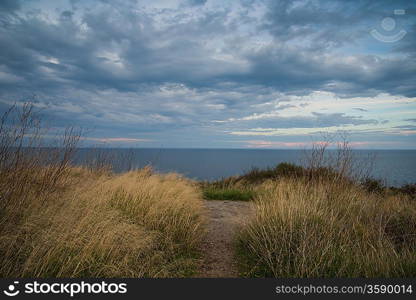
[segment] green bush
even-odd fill
[[[406,184],[400,187],[390,187],[390,191],[391,190],[396,193],[402,194],[408,196],[410,199],[415,200],[416,200],[416,183],[412,184]]]
[[[274,180],[285,177],[300,177],[305,175],[306,171],[303,167],[290,163],[279,163],[276,167],[272,168],[258,169],[260,168],[253,168],[249,171],[242,175],[236,178],[236,181],[242,181],[247,183],[254,184],[260,183],[270,179]]]
[[[381,180],[378,180],[370,178],[366,178],[361,184],[362,187],[368,192],[372,193],[383,194],[385,190],[385,186],[383,184]]]
[[[304,175],[306,170],[302,167],[291,163],[280,163],[280,164],[276,166],[274,170],[277,176],[282,177],[299,177]]]

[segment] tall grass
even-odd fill
[[[404,194],[389,195],[382,193],[369,192],[353,178],[349,177],[352,172],[346,164],[352,163],[349,159],[342,163],[342,156],[338,161],[337,167],[347,166],[339,169],[330,166],[323,169],[320,161],[313,161],[314,165],[307,167],[311,176],[287,177],[264,182],[255,199],[255,215],[242,230],[238,238],[238,250],[243,276],[261,277],[416,277],[416,202]]]
[[[197,262],[196,249],[201,235],[200,196],[197,190],[185,180],[173,174],[161,176],[152,174],[148,169],[134,171],[118,176],[97,175],[94,179],[90,171],[78,168],[72,170],[75,182],[69,191],[51,198],[39,209],[33,209],[26,214],[24,221],[14,230],[1,237],[0,244],[2,255],[0,274],[4,277],[18,277],[22,276],[41,277],[176,277],[191,275]]]
[[[69,174],[69,166],[79,140],[80,132],[72,127],[68,127],[60,134],[52,135],[48,140],[44,137],[51,133],[42,123],[32,104],[27,103],[20,106],[14,105],[1,116],[0,123],[0,227],[0,232],[18,224],[24,216],[25,210],[35,206],[39,206],[47,195],[56,191],[62,187]]]
[[[61,138],[50,141],[41,121],[34,112],[32,105],[26,104],[21,107],[14,106],[4,114],[0,124],[0,226],[0,277],[176,277],[187,276],[194,272],[197,261],[197,248],[202,231],[200,191],[192,183],[174,174],[157,175],[147,168],[118,175],[112,174],[101,161],[95,161],[85,167],[74,167],[70,164],[80,136],[72,129],[67,129]]]

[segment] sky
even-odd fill
[[[51,130],[58,132],[66,126],[75,125],[84,128],[83,145],[105,145],[113,147],[191,148],[304,148],[328,135],[347,135],[352,147],[370,149],[416,149],[416,1],[364,1],[188,0],[131,0],[0,0],[0,113],[12,104],[31,101],[51,124]]]

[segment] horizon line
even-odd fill
[[[118,146],[103,147],[85,146],[81,146],[77,149],[90,149],[92,148],[109,149],[164,149],[171,150],[169,149],[176,150],[311,150],[311,147],[307,148],[249,148],[229,148],[217,147],[219,148],[213,147],[156,147],[134,147]],[[385,150],[398,151],[396,150],[416,151],[416,148],[358,148],[353,148],[352,146],[351,150]],[[327,150],[337,150],[337,148],[329,147],[328,146]]]

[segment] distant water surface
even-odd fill
[[[142,167],[150,164],[157,172],[176,172],[193,179],[202,180],[213,180],[234,175],[238,175],[255,167],[261,168],[272,167],[282,162],[288,162],[300,164],[304,161],[305,154],[305,150],[228,149],[98,149],[102,152],[115,154],[114,157],[131,157],[131,164],[135,167]],[[412,183],[416,182],[416,150],[355,150],[354,155],[359,158],[374,157],[374,164],[371,175],[376,178],[384,180],[389,185],[398,186],[407,183]],[[114,166],[115,171],[120,172],[124,171],[127,167],[126,163],[118,163],[116,162]],[[80,149],[77,160],[80,161],[85,158],[90,149]]]

